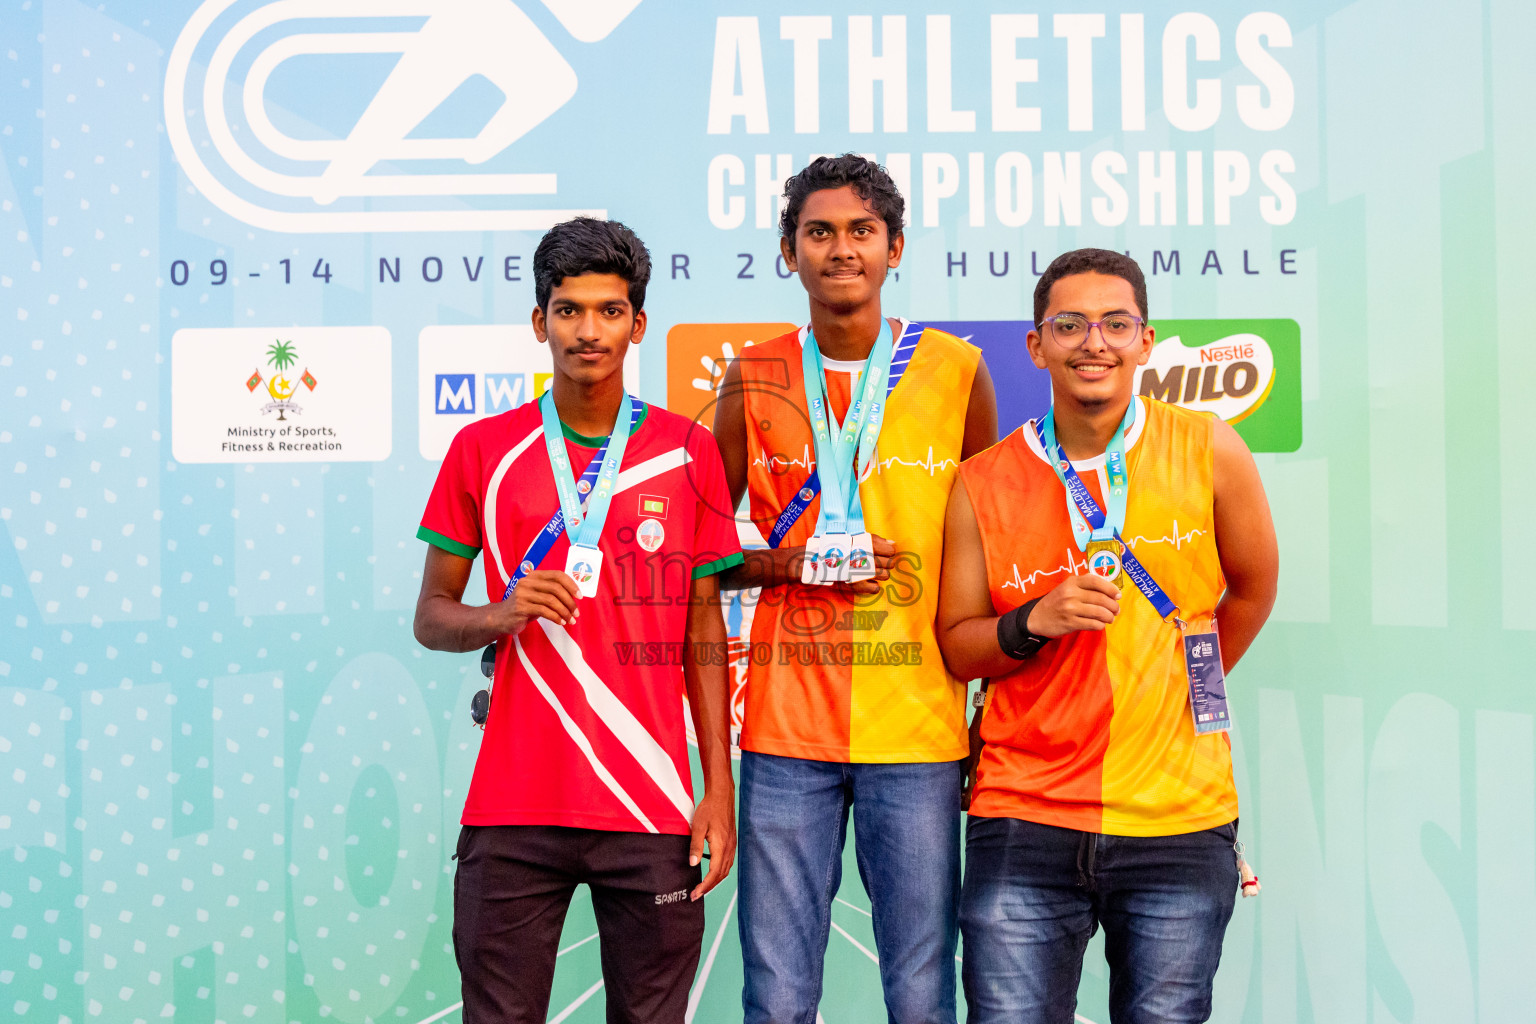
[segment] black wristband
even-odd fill
[[[1027,625],[1029,614],[1041,598],[1035,598],[1001,616],[997,626],[997,640],[1003,653],[1016,660],[1023,660],[1036,654],[1050,638],[1030,632]]]

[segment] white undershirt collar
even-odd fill
[[[825,371],[855,374],[860,374],[866,365],[866,360],[838,360],[828,358],[822,355],[822,364]]]
[[[1127,431],[1125,437],[1126,448],[1128,452],[1138,441],[1147,418],[1146,401],[1139,396],[1133,396],[1133,404],[1136,411],[1132,425]],[[1030,450],[1037,458],[1049,464],[1052,460],[1046,455],[1034,426],[1036,420],[1031,420],[1021,427]],[[1080,472],[1101,469],[1105,463],[1105,455],[1101,454],[1088,459],[1072,461],[1072,466]]]
[[[867,360],[838,360],[827,357],[822,353],[822,364],[825,371],[832,372],[850,373],[856,376],[862,372]],[[904,336],[911,321],[904,319],[899,319],[900,329],[897,333],[898,338]],[[806,325],[801,328],[799,334],[799,342],[803,347],[811,329]]]

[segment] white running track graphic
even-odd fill
[[[513,0],[285,0],[260,5],[230,26],[207,53],[196,52],[214,25],[242,0],[206,0],[187,21],[168,58],[164,93],[166,128],[176,159],[198,192],[227,214],[256,227],[281,232],[441,231],[540,230],[581,213],[605,217],[604,210],[504,209],[273,209],[235,192],[221,175],[240,179],[246,189],[326,207],[345,197],[505,197],[556,194],[554,173],[447,173],[378,168],[387,161],[446,160],[475,165],[486,163],[562,108],[577,91],[577,73],[538,27]],[[293,58],[341,54],[399,54],[393,68],[344,138],[300,139],[287,134],[271,120],[265,93],[274,71]],[[482,75],[504,95],[500,106],[472,137],[411,137],[414,131],[469,79]],[[641,0],[542,0],[572,37],[586,44],[604,39]],[[249,43],[302,18],[351,21],[339,30],[281,33],[254,56],[238,94],[247,133],[229,117],[225,102],[237,92],[228,77]],[[356,21],[400,17],[425,18],[420,27],[407,31],[358,29]],[[201,113],[206,139],[194,140],[189,115]],[[308,164],[313,173],[284,173],[275,167]],[[206,63],[199,94],[191,79],[194,67]],[[217,157],[219,173],[204,158]]]

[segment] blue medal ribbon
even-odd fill
[[[817,467],[821,475],[822,497],[816,530],[818,534],[863,533],[862,505],[858,493],[858,479],[872,458],[885,409],[881,394],[895,348],[888,321],[881,317],[878,336],[870,352],[843,423],[838,423],[827,396],[822,358],[814,334],[809,331],[802,347],[803,384],[812,426]]]
[[[1080,549],[1085,550],[1089,540],[1104,540],[1112,538],[1120,544],[1122,568],[1164,621],[1170,618],[1182,629],[1184,624],[1177,617],[1178,607],[1135,556],[1120,534],[1124,523],[1128,484],[1125,468],[1124,434],[1135,419],[1136,403],[1134,397],[1125,416],[1106,450],[1107,474],[1110,478],[1110,515],[1106,515],[1056,441],[1053,410],[1035,424],[1036,434],[1046,455],[1067,493],[1069,514]],[[1116,501],[1116,476],[1120,487]]]
[[[814,337],[808,330],[802,350],[802,366],[807,403],[815,436],[815,467],[778,517],[767,540],[771,548],[777,548],[817,495],[823,493],[821,466],[829,465],[829,476],[837,476],[836,493],[824,494],[816,532],[823,533],[841,517],[841,528],[829,532],[863,533],[862,509],[857,483],[872,461],[887,402],[906,371],[924,328],[911,323],[893,345],[888,322],[882,317],[880,333],[861,380],[860,389],[843,424],[837,426],[834,446],[833,426],[826,402],[823,365]],[[882,342],[890,346],[889,354],[876,361]],[[880,381],[869,376],[875,368],[884,380],[884,392],[881,396]]]
[[[592,488],[584,511],[576,480],[569,464],[562,429],[554,404],[552,391],[548,391],[540,401],[544,439],[562,509],[565,528],[573,545],[596,547],[607,515],[620,465],[627,445],[629,430],[623,429],[622,412],[626,404],[630,404],[633,418],[633,400],[624,392],[614,427],[599,453],[600,465],[596,483]]]
[[[1102,541],[1117,537],[1124,524],[1128,491],[1128,482],[1125,464],[1125,435],[1135,420],[1137,407],[1133,398],[1105,451],[1106,473],[1108,480],[1107,513],[1099,508],[1082,480],[1062,453],[1055,434],[1053,408],[1036,426],[1037,435],[1068,495],[1068,511],[1075,539],[1081,551],[1085,552],[1090,541]]]
[[[537,568],[567,527],[564,495],[560,487],[562,475],[558,469],[555,474],[557,493],[561,494],[562,509],[557,509],[535,537],[511,575],[502,600],[507,600],[524,577]],[[615,435],[610,435],[587,465],[578,483],[571,484],[574,491],[580,494],[584,482],[589,493],[597,485]],[[631,411],[628,431],[614,431],[620,439],[616,454],[615,473],[622,460],[623,451],[643,412],[643,403],[626,395]],[[556,417],[555,430],[561,458],[565,455],[563,437]],[[548,413],[545,417],[545,440],[548,448]],[[546,396],[552,414],[552,399],[547,391]],[[606,519],[607,505],[606,499],[601,513]],[[565,479],[570,482],[570,472],[565,470]],[[578,501],[578,522],[580,522],[580,505]],[[545,412],[541,404],[541,413]]]

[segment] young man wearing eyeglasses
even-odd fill
[[[1113,1024],[1205,1021],[1210,1015],[1212,983],[1242,875],[1224,678],[1254,640],[1274,604],[1278,555],[1266,497],[1252,457],[1234,430],[1216,417],[1133,395],[1134,377],[1154,347],[1142,272],[1129,257],[1096,248],[1058,256],[1038,282],[1028,351],[1053,382],[1052,410],[963,464],[947,510],[937,639],[956,676],[991,678],[981,729],[982,745],[969,813],[960,919],[965,951],[963,979],[972,1024],[1015,1020],[1071,1021],[1086,943],[1098,926],[1105,930]]]

